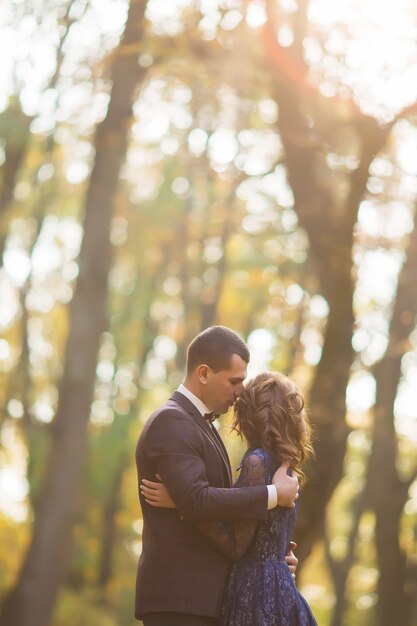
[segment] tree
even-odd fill
[[[285,164],[294,197],[294,208],[302,226],[308,234],[311,261],[310,272],[315,277],[318,291],[325,297],[329,308],[323,339],[322,354],[315,370],[308,397],[315,434],[315,459],[309,463],[308,474],[310,479],[304,490],[303,505],[298,528],[300,557],[305,560],[317,539],[323,537],[326,506],[342,476],[348,430],[345,422],[346,412],[346,391],[354,358],[352,343],[354,323],[353,300],[355,281],[353,257],[355,228],[360,204],[366,198],[370,166],[387,142],[395,122],[408,114],[409,109],[403,111],[390,123],[382,127],[375,118],[362,113],[352,99],[340,101],[335,96],[331,106],[308,79],[308,67],[304,59],[303,43],[308,27],[307,13],[309,1],[298,2],[298,9],[293,18],[294,44],[289,50],[284,48],[275,40],[276,25],[272,8],[262,36],[267,62],[270,67],[273,93],[279,108],[278,127],[285,151]],[[344,167],[341,174],[326,165],[325,156],[330,150],[348,157],[351,150],[355,155],[356,167]],[[339,136],[350,136],[349,144],[340,146]],[[345,189],[342,195],[336,187],[337,183]]]
[[[407,562],[406,554],[400,544],[401,519],[410,488],[417,476],[416,465],[405,479],[398,470],[398,437],[395,426],[395,413],[394,406],[401,377],[401,369],[403,357],[409,351],[409,338],[416,325],[417,313],[417,284],[415,278],[415,272],[417,264],[417,217],[415,217],[414,227],[409,238],[404,264],[399,274],[397,291],[390,326],[389,340],[385,354],[374,368],[377,387],[375,405],[373,410],[374,420],[367,489],[370,505],[375,513],[375,541],[380,572],[378,583],[378,623],[382,626],[389,626],[397,621],[405,626],[413,626],[413,595],[412,590],[416,583],[416,567]]]
[[[79,259],[80,272],[71,306],[71,321],[65,356],[64,372],[60,383],[58,407],[53,426],[46,476],[36,509],[33,536],[17,583],[4,602],[0,619],[1,625],[28,626],[42,626],[49,621],[56,595],[68,561],[71,531],[85,453],[87,425],[95,377],[96,362],[101,334],[106,328],[107,281],[111,262],[111,248],[109,234],[120,170],[126,151],[133,96],[144,71],[137,63],[137,56],[143,34],[146,2],[131,0],[125,30],[119,49],[112,62],[112,74],[113,84],[106,118],[98,127],[95,140],[96,156],[85,204],[84,236]]]

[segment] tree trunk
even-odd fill
[[[332,556],[329,543],[329,539],[325,535],[325,547],[326,559],[331,575],[336,598],[331,617],[330,626],[342,626],[345,607],[347,584],[348,577],[352,566],[355,560],[355,552],[356,540],[361,519],[367,503],[367,491],[365,487],[359,494],[356,499],[350,506],[353,509],[352,514],[352,526],[347,537],[347,545],[345,557],[341,560],[337,560]]]
[[[97,355],[101,335],[106,327],[106,305],[111,252],[109,233],[120,169],[125,157],[134,91],[142,72],[137,62],[137,53],[142,35],[145,2],[131,0],[126,26],[119,52],[115,57],[112,66],[113,84],[107,116],[97,130],[95,142],[96,158],[86,199],[84,233],[79,262],[80,271],[71,308],[71,323],[67,343],[63,376],[60,385],[57,413],[52,431],[52,443],[48,460],[46,478],[37,507],[33,535],[18,581],[5,600],[0,618],[0,626],[48,626],[57,594],[68,562],[71,532],[85,454],[89,411],[93,393]]]
[[[380,129],[373,118],[365,116],[352,107],[350,120],[339,118],[337,111],[323,110],[327,106],[308,81],[301,42],[306,35],[305,11],[307,2],[299,4],[300,16],[297,22],[297,40],[291,50],[283,49],[276,40],[271,13],[269,18],[270,22],[264,33],[264,40],[279,110],[278,129],[283,143],[288,180],[294,195],[294,209],[309,238],[312,275],[316,278],[318,291],[326,298],[329,308],[321,355],[308,396],[310,413],[314,430],[315,457],[307,466],[308,481],[303,491],[303,504],[301,508],[297,531],[298,555],[301,561],[307,557],[317,539],[323,536],[326,507],[334,490],[342,476],[348,430],[345,421],[346,408],[345,399],[353,357],[352,338],[354,322],[353,301],[354,288],[353,263],[354,229],[360,202],[365,194],[370,164],[387,140],[391,128]],[[321,172],[326,166],[324,156],[329,151],[330,131],[324,124],[314,122],[327,116],[334,129],[348,126],[359,142],[358,167],[346,179],[350,185],[344,198],[337,197],[324,183]]]
[[[408,337],[414,329],[417,311],[417,282],[415,278],[415,269],[417,265],[417,222],[410,237],[406,260],[399,275],[397,294],[390,326],[390,336],[386,353],[375,369],[377,389],[374,417],[373,446],[370,460],[369,477],[369,499],[376,517],[375,540],[380,573],[378,583],[378,610],[380,626],[391,626],[396,623],[406,626],[411,625],[411,615],[410,610],[412,598],[408,596],[412,588],[406,589],[408,576],[405,555],[399,543],[402,511],[408,498],[408,491],[414,475],[407,480],[401,480],[396,466],[397,454],[397,439],[394,420],[394,405],[401,376],[401,361],[409,346]]]

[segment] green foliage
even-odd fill
[[[64,590],[61,595],[52,622],[51,626],[66,626],[69,624],[76,624],[80,626],[91,626],[91,624],[103,624],[103,626],[116,626],[120,623],[118,619],[117,615],[112,615],[107,605],[101,605],[96,595],[90,592],[82,593],[76,593],[69,590]]]

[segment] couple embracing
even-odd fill
[[[284,375],[270,372],[261,374],[244,386],[249,355],[247,345],[233,330],[216,325],[200,333],[188,346],[186,378],[168,401],[151,415],[141,432],[136,451],[140,499],[143,515],[142,553],[138,565],[135,615],[147,626],[317,626],[305,599],[297,592],[293,574],[298,561],[292,552],[292,541],[298,506],[298,476],[302,476],[301,465],[310,450],[308,421],[304,411],[304,400],[294,384]],[[230,463],[225,447],[213,423],[214,417],[227,411],[234,404],[234,428],[246,439],[248,448],[242,459],[239,478],[233,486]]]

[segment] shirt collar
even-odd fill
[[[183,395],[188,398],[201,414],[203,416],[208,413],[210,413],[210,411],[206,405],[196,396],[187,388],[182,384],[180,384],[177,391]]]

